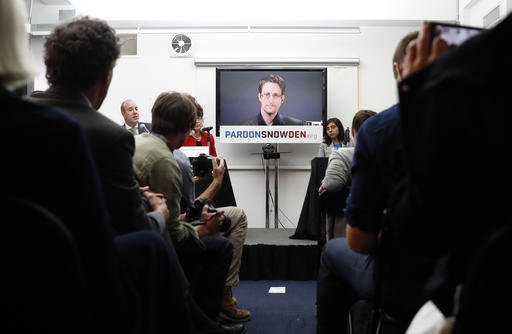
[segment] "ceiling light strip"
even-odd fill
[[[234,66],[313,66],[358,66],[360,62],[360,58],[239,58],[235,59],[231,58],[195,58],[195,66],[200,67],[211,67]]]

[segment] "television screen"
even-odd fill
[[[327,96],[326,92],[327,74],[327,68],[296,68],[292,69],[250,68],[216,68],[216,134],[221,142],[256,143],[304,143],[321,142],[323,125],[326,120],[327,113],[326,106]]]

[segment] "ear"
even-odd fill
[[[112,67],[107,70],[106,79],[106,81],[108,84],[109,85],[112,79],[113,75],[113,69]]]
[[[400,63],[394,62],[393,65],[393,70],[394,76],[397,81],[400,81],[402,78],[402,68]]]
[[[283,94],[281,98],[281,103],[284,103],[285,99],[285,95]]]

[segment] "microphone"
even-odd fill
[[[145,132],[150,133],[150,132],[147,128],[144,123],[140,123],[140,125],[141,129]]]
[[[213,126],[208,126],[210,127],[204,127],[200,130],[203,132],[208,132],[212,130],[213,128]]]

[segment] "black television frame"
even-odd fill
[[[260,104],[258,100],[258,84],[260,79],[269,74],[280,74],[286,81],[285,101],[281,107],[280,113],[307,121],[317,121],[319,115],[312,116],[310,107],[314,105],[322,110],[316,112],[321,114],[322,126],[327,121],[327,67],[311,68],[263,67],[265,68],[242,67],[230,68],[218,67],[216,71],[216,136],[220,137],[220,125],[243,125],[244,121],[256,115],[259,111]],[[230,76],[229,81],[226,80],[226,76]],[[320,80],[315,83],[312,79]],[[230,119],[229,123],[226,118]]]

